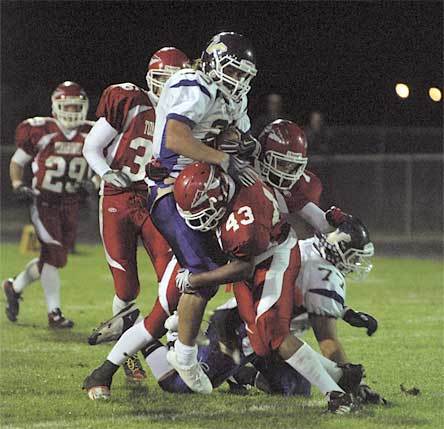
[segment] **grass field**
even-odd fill
[[[444,428],[443,306],[444,302],[443,267],[440,261],[376,258],[374,270],[366,282],[360,285],[349,284],[348,303],[357,308],[372,313],[379,319],[380,328],[373,338],[368,338],[362,330],[340,324],[340,333],[351,361],[366,364],[369,385],[386,396],[392,405],[388,407],[369,407],[351,416],[332,416],[324,413],[325,404],[317,391],[311,399],[272,397],[252,390],[247,397],[231,396],[223,386],[210,397],[184,396],[163,393],[150,376],[146,384],[138,388],[127,386],[120,371],[114,379],[112,400],[106,403],[91,402],[80,388],[84,377],[106,357],[110,345],[87,346],[86,339],[92,328],[110,316],[113,292],[111,278],[104,261],[101,247],[79,246],[80,254],[71,256],[69,264],[62,272],[62,295],[64,312],[75,320],[77,326],[70,332],[52,332],[48,330],[42,290],[37,282],[25,291],[18,323],[8,323],[2,311],[0,315],[1,337],[1,428],[237,428],[361,428]],[[1,256],[1,279],[16,274],[31,257],[18,254],[16,245],[3,245]],[[140,254],[139,262],[142,287],[139,303],[143,311],[148,311],[156,293],[151,270],[145,256]],[[421,389],[420,396],[410,396],[400,391],[400,383]],[[228,295],[221,290],[211,304],[211,308],[225,300]],[[310,334],[306,340],[315,345]]]

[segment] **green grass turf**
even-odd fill
[[[379,319],[380,328],[373,338],[368,338],[363,330],[340,324],[340,334],[351,361],[366,364],[369,385],[384,394],[391,403],[389,407],[369,407],[352,416],[335,416],[324,414],[325,403],[317,391],[311,399],[272,397],[252,390],[247,397],[231,396],[223,386],[208,397],[163,393],[151,377],[141,388],[128,387],[120,371],[115,375],[111,401],[105,403],[91,402],[80,388],[84,377],[107,356],[110,345],[87,346],[86,339],[92,328],[110,316],[113,292],[111,279],[100,246],[79,246],[80,254],[71,256],[68,266],[61,271],[63,311],[75,320],[77,326],[70,332],[53,332],[48,330],[42,290],[37,282],[25,291],[18,323],[12,324],[0,313],[1,339],[1,427],[48,428],[281,428],[438,428],[443,426],[444,391],[443,387],[443,288],[442,265],[438,261],[376,258],[374,270],[365,283],[348,285],[348,304],[372,313]],[[157,292],[147,257],[140,252],[139,263],[142,287],[139,302],[143,311],[148,311]],[[1,278],[18,273],[30,258],[19,254],[15,245],[3,245],[1,259]],[[421,389],[420,396],[409,396],[400,392],[400,383]],[[222,290],[211,303],[210,309],[227,299],[229,295]],[[311,333],[306,339],[315,346]]]

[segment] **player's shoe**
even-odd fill
[[[354,410],[356,407],[351,394],[337,391],[331,391],[328,396],[328,411],[334,414],[347,414]]]
[[[345,364],[337,364],[342,369],[343,373],[342,377],[339,379],[338,384],[346,393],[350,393],[354,395],[358,394],[360,383],[364,376],[365,372],[364,367],[360,364],[354,364],[349,363]]]
[[[72,320],[65,318],[63,314],[60,309],[61,308],[56,308],[55,310],[48,314],[48,324],[50,328],[55,329],[70,329],[74,326],[74,322]]]
[[[118,368],[118,366],[113,364],[109,361],[105,361],[102,365],[92,371],[92,373],[86,377],[83,383],[82,389],[87,391],[88,396],[92,400],[108,400],[111,395],[111,390],[112,379],[113,375]]]
[[[13,286],[13,278],[8,279],[4,280],[2,285],[6,300],[5,312],[8,318],[11,322],[15,322],[19,313],[19,301],[21,298],[21,294],[14,291]]]
[[[193,366],[185,367],[181,365],[177,362],[177,357],[176,353],[174,349],[170,349],[167,354],[167,360],[178,373],[186,385],[194,392],[204,394],[211,394],[213,389],[211,382],[197,361]]]
[[[135,303],[131,303],[110,319],[102,323],[99,327],[95,328],[88,338],[88,343],[91,345],[96,345],[102,343],[114,341],[118,340],[123,333],[128,329],[133,326],[140,314],[140,310],[135,307]]]
[[[147,378],[146,373],[143,368],[141,363],[137,355],[133,355],[128,358],[122,365],[124,370],[127,381],[131,383],[138,383]]]

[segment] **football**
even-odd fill
[[[234,148],[238,148],[239,143],[242,141],[242,135],[240,131],[234,126],[229,126],[226,130],[220,131],[222,132],[215,137],[216,149],[223,150],[226,152],[230,152],[229,148],[233,148],[233,152],[237,152]]]

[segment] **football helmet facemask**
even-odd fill
[[[201,63],[202,71],[210,77],[217,85],[220,91],[228,98],[237,102],[246,94],[251,90],[250,83],[257,73],[255,57],[251,43],[242,35],[234,32],[222,32],[213,37],[202,54],[201,59]]]
[[[328,234],[317,233],[316,236],[318,240],[317,246],[320,252],[322,257],[337,267],[344,275],[353,274],[356,280],[362,280],[371,270],[373,266],[370,259],[374,254],[374,246],[370,239],[368,230],[362,222],[358,219],[351,217],[346,220],[334,231]]]
[[[174,47],[164,47],[153,54],[149,62],[146,77],[148,88],[155,100],[158,101],[162,90],[166,81],[176,72],[181,69],[190,67],[190,61],[186,54]]]
[[[262,176],[265,181],[272,186],[280,190],[288,190],[292,188],[304,173],[308,161],[307,154],[307,141],[304,133],[298,125],[290,121],[279,119],[266,126],[260,135],[259,139],[261,146],[261,152],[259,158],[260,167]]]
[[[191,229],[205,232],[216,229],[226,212],[229,196],[229,176],[216,166],[205,163],[195,163],[186,167],[177,178],[174,187],[174,195],[178,211],[187,224]]]
[[[89,100],[85,91],[79,84],[71,81],[66,81],[57,86],[51,97],[52,105],[52,116],[64,127],[68,129],[73,129],[82,125],[85,120],[86,120],[89,106]]]

